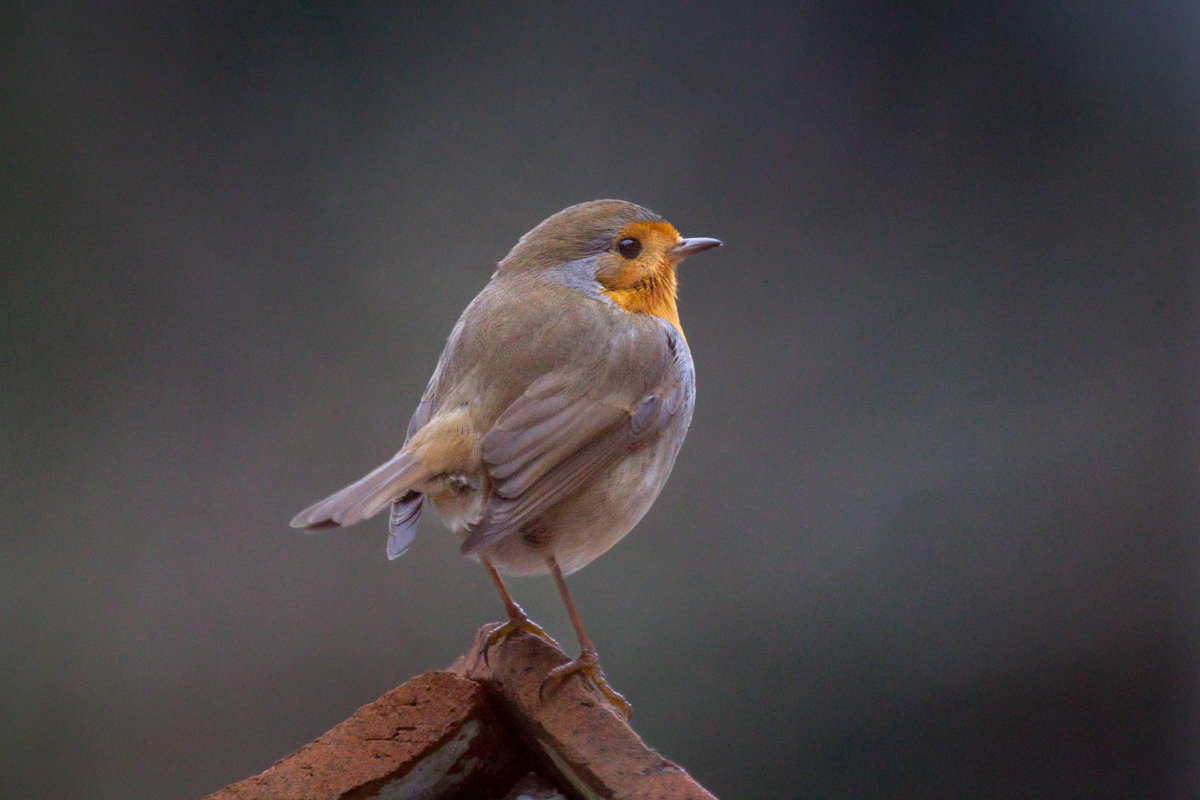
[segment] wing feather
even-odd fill
[[[625,455],[661,433],[671,416],[670,408],[678,409],[682,402],[675,397],[683,388],[674,385],[664,398],[659,392],[644,397],[635,406],[619,397],[596,399],[557,394],[528,393],[508,408],[481,442],[482,456],[492,480],[492,493],[484,519],[472,530],[461,547],[465,554],[473,553],[513,533],[583,487]]]

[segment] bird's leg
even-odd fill
[[[489,631],[481,653],[482,657],[487,661],[487,651],[501,640],[517,633],[525,632],[538,636],[558,648],[558,643],[547,633],[527,616],[521,607],[514,601],[497,571],[486,558],[480,558],[481,562],[497,588],[505,605],[508,617],[506,622]],[[477,658],[475,666],[479,663]]]
[[[609,685],[600,667],[598,655],[583,628],[579,616],[568,591],[565,580],[557,563],[552,555],[547,555],[546,561],[559,590],[577,635],[581,650],[580,655],[567,663],[550,671],[543,682],[542,689],[559,684],[572,674],[580,673],[589,678],[592,682],[621,715],[626,721],[631,717],[632,708],[628,701]]]

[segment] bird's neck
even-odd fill
[[[651,273],[634,285],[626,288],[604,290],[603,294],[619,307],[628,312],[649,314],[661,318],[669,323],[682,335],[676,300],[677,286],[674,270],[670,267]]]

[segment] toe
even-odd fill
[[[504,640],[516,635],[523,633],[531,634],[545,641],[556,648],[561,649],[558,643],[543,629],[527,617],[512,617],[503,623],[495,625],[488,633],[471,669],[471,673],[475,672],[481,659],[485,664],[490,664],[488,657],[489,650]]]
[[[627,721],[631,718],[632,708],[628,701],[609,684],[600,667],[598,657],[594,650],[584,650],[578,657],[550,671],[544,680],[540,692],[543,696],[547,690],[553,691],[570,676],[578,673],[587,678],[622,717]]]

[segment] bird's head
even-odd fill
[[[680,328],[676,300],[675,266],[687,256],[721,245],[717,239],[681,237],[673,226],[651,211],[632,203],[616,200],[598,200],[569,207],[555,214],[524,235],[499,265],[498,273],[537,271],[584,292],[598,292],[626,311],[653,314]]]

